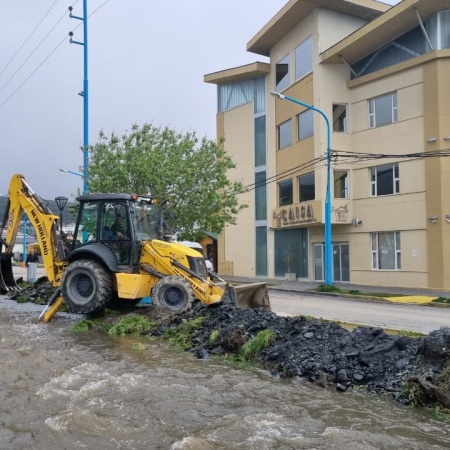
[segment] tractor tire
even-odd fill
[[[152,301],[155,305],[176,313],[182,312],[191,308],[194,299],[192,290],[188,283],[180,277],[176,276],[168,276],[161,279],[156,285],[151,294]]]
[[[73,313],[90,314],[103,310],[110,301],[113,293],[111,274],[101,265],[95,261],[85,260],[78,260],[68,266],[63,276],[61,290],[65,302]]]

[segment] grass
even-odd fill
[[[339,288],[334,285],[326,285],[322,283],[317,286],[316,291],[321,292],[337,293],[345,295],[354,295],[372,297],[378,297],[382,298],[389,297],[400,297],[405,295],[400,294],[396,294],[380,292],[362,292],[358,290],[352,289],[348,290]]]
[[[275,331],[268,329],[260,331],[257,335],[245,343],[240,350],[240,354],[244,360],[249,361],[253,360],[257,356],[266,348],[272,344],[275,338]]]
[[[192,345],[192,340],[195,336],[197,331],[202,327],[205,317],[199,315],[199,317],[181,324],[175,327],[169,328],[164,332],[163,337],[169,341],[169,345],[181,350],[188,350]]]
[[[154,322],[151,322],[143,316],[130,316],[124,318],[114,325],[109,329],[108,334],[117,336],[134,335],[138,335],[148,330],[155,328],[158,325]]]
[[[450,304],[450,298],[440,297],[437,298],[433,300],[432,301],[432,302],[437,303],[439,303]]]

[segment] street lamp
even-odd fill
[[[78,176],[83,178],[83,174],[78,172],[75,172],[73,171],[60,168],[59,167],[59,171],[70,174]]]
[[[271,91],[270,94],[283,100],[287,100],[305,107],[319,113],[325,120],[327,128],[327,184],[325,206],[325,285],[330,286],[332,285],[332,247],[331,224],[331,198],[330,191],[331,177],[330,173],[331,157],[331,131],[329,119],[323,111],[313,106],[286,95],[281,94],[275,91]]]
[[[60,232],[62,236],[63,228],[63,211],[67,203],[68,199],[68,198],[63,196],[59,196],[55,198],[55,201],[60,211]]]

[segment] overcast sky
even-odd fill
[[[268,59],[245,51],[247,42],[286,4],[288,0],[126,0],[87,0],[88,10],[89,110],[89,142],[95,142],[99,131],[123,133],[134,123],[142,124],[148,122],[182,131],[196,131],[198,135],[215,139],[216,86],[204,83],[203,76],[208,73]],[[78,172],[84,162],[80,147],[83,143],[83,98],[77,95],[83,88],[83,46],[69,43],[68,32],[74,29],[74,40],[83,41],[83,26],[81,21],[69,18],[67,9],[72,3],[74,15],[83,16],[83,0],[0,0],[0,133],[1,139],[0,194],[7,193],[11,174],[22,173],[35,192],[48,199],[62,194],[72,199],[77,189],[83,186],[81,177],[60,172],[59,167]],[[385,1],[392,5],[398,1]]]

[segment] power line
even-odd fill
[[[385,154],[363,153],[344,151],[336,151],[332,150],[332,156],[335,160],[334,165],[345,164],[355,164],[362,161],[366,161],[382,159],[399,159],[399,158],[410,161],[418,159],[448,157],[450,156],[450,150],[440,150],[428,152],[423,152],[404,154]],[[287,176],[296,174],[312,167],[319,168],[327,166],[326,161],[326,156],[322,156],[314,159],[308,162],[276,174],[268,178],[264,181],[252,183],[244,186],[245,191],[242,193],[247,193],[255,190],[261,187],[266,186]],[[338,156],[348,160],[346,161],[337,161]],[[348,161],[351,157],[355,161]]]
[[[4,102],[0,104],[0,109],[8,102],[27,81],[34,75],[45,62],[49,59],[62,44],[66,38],[65,36],[63,39],[52,51],[36,68],[12,93]],[[111,0],[106,0],[95,10],[87,17],[90,18],[106,4]],[[43,41],[41,42],[27,59],[19,68],[14,74],[13,77],[37,49]],[[47,39],[46,38],[67,13],[63,13],[65,14],[59,19],[57,23],[50,31],[43,40]],[[1,91],[6,85],[10,81],[11,77],[7,82],[0,90]],[[76,30],[82,24],[78,24],[73,30]],[[79,0],[77,0],[72,4],[74,4]]]
[[[4,102],[0,104],[0,108],[2,108],[19,89],[34,75],[37,71],[53,54],[62,44],[67,39],[65,36],[64,38],[54,49],[37,67],[24,81],[20,84]]]
[[[37,29],[39,26],[47,16],[52,9],[54,7],[58,0],[55,0],[51,7],[48,10],[26,39],[7,64],[6,65],[0,73],[0,77],[3,73],[15,58],[20,51],[25,45]]]
[[[45,36],[40,42],[34,49],[31,53],[19,67],[6,82],[0,89],[0,93],[3,90],[14,77],[27,62],[42,44],[50,34],[56,27],[66,15],[66,11],[61,17]]]

